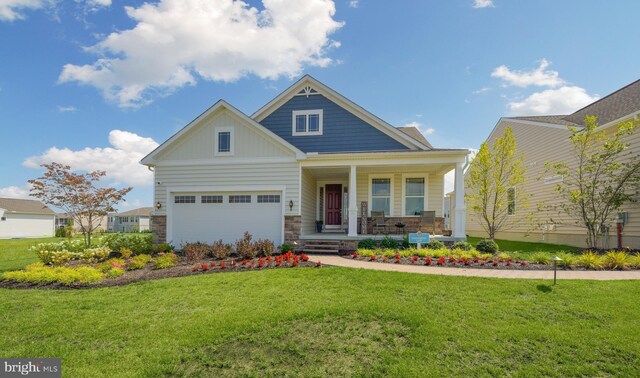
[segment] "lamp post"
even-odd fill
[[[558,261],[562,261],[562,259],[557,256],[556,256],[552,258],[552,259],[554,266],[554,281],[553,285],[555,286],[556,285],[557,271],[557,263]]]

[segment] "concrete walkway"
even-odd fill
[[[407,265],[387,263],[381,263],[356,260],[345,258],[335,255],[309,255],[310,260],[315,262],[320,261],[325,265],[386,271],[453,276],[484,277],[503,278],[530,279],[542,279],[553,280],[553,271],[519,270],[504,270],[461,268],[451,268],[434,266],[414,265]],[[640,270],[626,271],[567,271],[559,269],[557,275],[557,279],[604,280],[636,280],[640,279]]]

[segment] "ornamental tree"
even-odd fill
[[[467,190],[466,201],[472,213],[478,220],[490,239],[494,239],[497,232],[503,229],[509,222],[513,223],[528,218],[527,216],[509,217],[509,215],[515,215],[514,198],[510,198],[515,192],[511,190],[524,183],[526,170],[522,154],[517,151],[515,138],[510,127],[504,131],[501,137],[497,138],[491,146],[485,142],[481,144],[480,148],[469,168],[466,183]],[[519,191],[518,196],[518,208],[525,210],[528,206],[528,195]]]
[[[126,194],[131,191],[131,187],[120,189],[96,186],[100,179],[106,175],[106,171],[96,171],[80,174],[72,172],[70,166],[54,162],[40,165],[46,170],[41,177],[28,181],[31,185],[31,195],[39,199],[46,204],[63,210],[68,213],[75,222],[80,225],[86,245],[90,246],[92,233],[98,228],[101,218],[106,216],[108,212],[114,211],[114,206],[121,201]]]
[[[560,198],[558,203],[545,206],[546,208],[567,216],[575,225],[585,228],[587,232],[586,243],[591,248],[597,248],[602,234],[606,232],[606,225],[625,203],[633,202],[640,193],[640,156],[630,151],[628,139],[635,131],[639,125],[638,120],[628,121],[616,125],[612,135],[607,135],[607,131],[599,129],[596,116],[585,116],[585,128],[568,127],[571,131],[570,140],[572,147],[570,160],[557,163],[546,162],[546,172],[563,177],[562,181],[556,184],[554,189]]]

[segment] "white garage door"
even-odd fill
[[[168,220],[171,224],[168,239],[172,240],[174,245],[180,245],[181,243],[198,241],[210,243],[221,239],[226,243],[232,243],[241,238],[246,230],[250,232],[254,239],[269,239],[277,245],[282,244],[283,222],[282,192],[276,191],[271,192],[211,192],[189,193],[172,193],[171,198],[171,214]]]

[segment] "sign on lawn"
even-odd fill
[[[417,243],[424,244],[429,243],[430,239],[430,234],[428,233],[416,232],[418,233],[409,233],[409,243],[412,244],[419,244]]]

